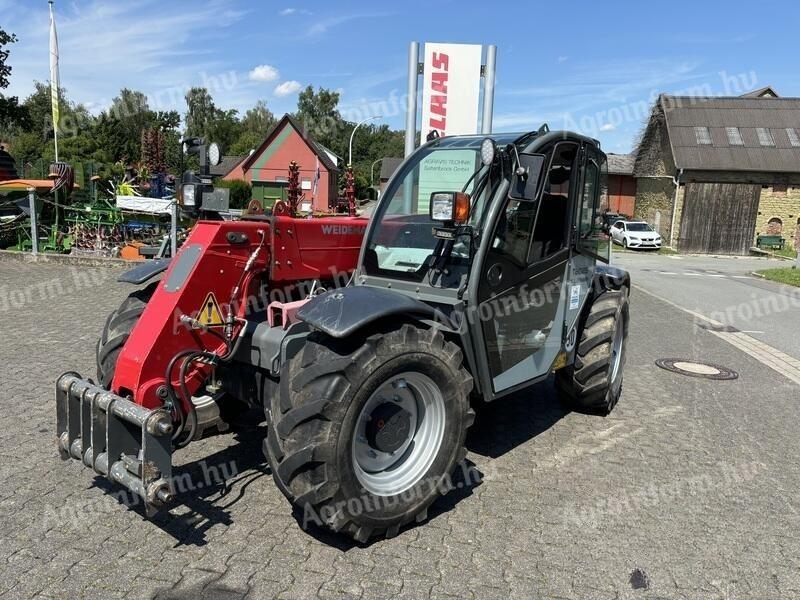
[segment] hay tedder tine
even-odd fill
[[[62,459],[76,459],[106,478],[125,487],[143,500],[147,515],[152,516],[161,507],[173,498],[171,462],[172,448],[172,423],[170,414],[162,409],[152,410],[136,404],[127,399],[105,390],[82,378],[76,373],[70,372],[63,375],[57,380],[56,389],[58,445]]]

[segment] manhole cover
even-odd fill
[[[666,370],[688,376],[717,380],[730,380],[738,378],[738,373],[720,365],[704,362],[699,362],[686,359],[670,358],[656,360],[655,364],[659,367]]]

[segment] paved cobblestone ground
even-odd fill
[[[695,327],[687,314],[633,291],[631,335],[623,399],[608,419],[564,412],[546,384],[495,405],[478,419],[469,439],[469,458],[483,475],[481,481],[440,499],[428,523],[403,531],[398,537],[361,546],[318,532],[304,533],[271,479],[260,452],[261,424],[199,441],[175,458],[180,465],[203,459],[207,462],[186,467],[196,482],[212,482],[188,495],[169,513],[149,522],[108,494],[109,487],[73,462],[60,462],[54,442],[53,380],[66,369],[94,375],[94,345],[104,318],[130,290],[114,281],[115,270],[0,263],[0,315],[2,322],[0,397],[0,594],[12,598],[36,597],[235,598],[247,594],[255,598],[761,598],[800,597],[800,530],[798,516],[799,389],[709,333]],[[656,369],[654,359],[674,356],[704,358],[739,371],[738,381],[716,382],[686,378]],[[215,472],[231,476],[227,485],[216,484]]]

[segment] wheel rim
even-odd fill
[[[610,382],[612,386],[616,382],[620,369],[622,357],[623,341],[624,337],[623,324],[620,320],[616,325],[611,351],[611,358],[612,368]]]
[[[352,460],[356,476],[363,487],[372,494],[383,496],[399,494],[417,484],[427,472],[437,456],[442,444],[445,426],[445,406],[442,392],[433,380],[425,375],[415,372],[404,372],[392,377],[381,385],[369,398],[358,415],[352,445]]]

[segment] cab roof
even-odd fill
[[[453,149],[459,148],[468,149],[479,149],[483,140],[488,137],[494,140],[498,147],[502,148],[510,144],[516,144],[520,151],[530,151],[529,147],[534,142],[538,142],[536,146],[559,139],[590,143],[600,149],[600,141],[571,131],[550,131],[544,126],[538,130],[526,132],[503,132],[487,134],[456,135],[437,138],[425,144],[424,146]]]

